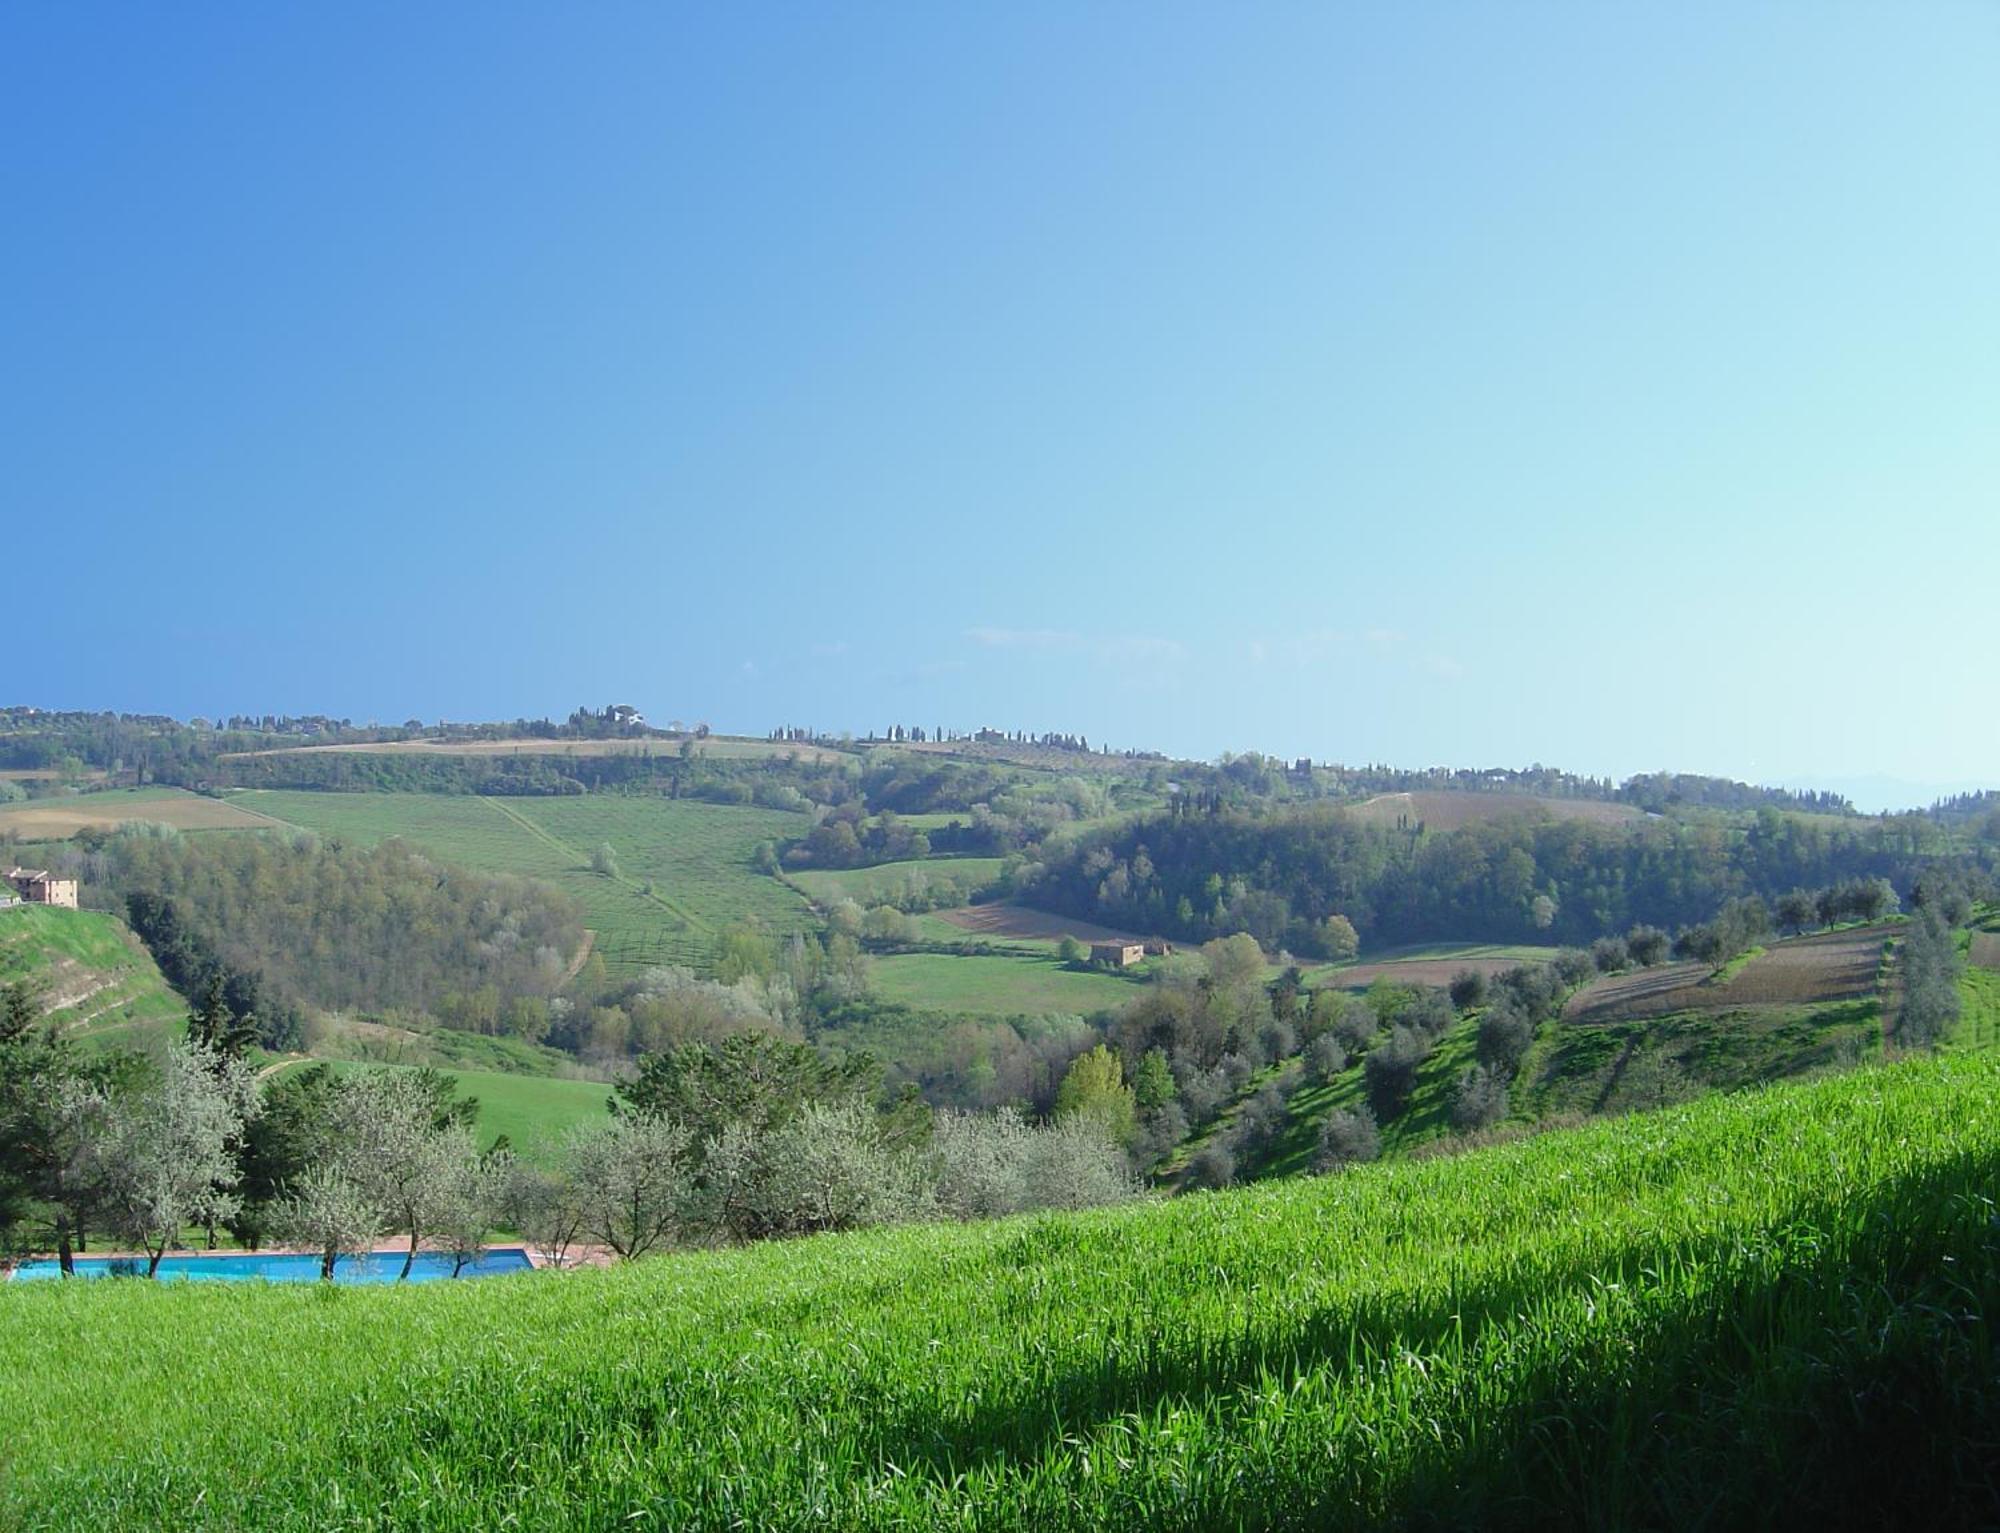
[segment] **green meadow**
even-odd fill
[[[874,958],[869,967],[870,990],[876,999],[916,1009],[974,1015],[1009,1016],[1054,1013],[1088,1014],[1115,1008],[1135,998],[1141,991],[1134,980],[1103,972],[1069,968],[1053,957],[1019,956],[962,956],[932,953],[910,953]]]
[[[504,1135],[517,1152],[532,1157],[551,1146],[567,1129],[605,1114],[613,1087],[601,1082],[438,1066],[457,1082],[457,1095],[475,1097],[480,1107],[475,1132],[482,1150]],[[371,1069],[393,1069],[409,1067],[342,1060],[302,1060],[284,1068],[292,1071],[324,1062],[336,1075]]]
[[[1986,1058],[1922,1060],[1723,1097],[1466,1155],[1094,1212],[882,1231],[652,1259],[621,1269],[380,1290],[55,1282],[0,1288],[0,1418],[9,1423],[0,1522],[19,1528],[644,1527],[695,1529],[1145,1529],[1764,1525],[1776,1504],[1795,1525],[1853,1526],[1857,1508],[1895,1506],[1908,1526],[1990,1502],[2000,1396],[1989,1319],[2000,1290],[1993,1192],[2000,1165],[2000,1068]]]
[[[940,857],[843,870],[803,870],[789,876],[821,906],[849,898],[865,906],[897,901],[912,894],[945,895],[944,904],[961,904],[973,893],[996,881],[1004,860],[997,857],[944,858]]]

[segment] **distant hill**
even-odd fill
[[[1440,791],[1384,793],[1344,809],[1346,813],[1366,823],[1398,828],[1450,831],[1472,824],[1507,817],[1585,821],[1594,824],[1620,824],[1642,817],[1642,811],[1629,805],[1585,798],[1548,797],[1510,792]]]

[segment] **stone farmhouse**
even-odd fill
[[[31,870],[15,866],[4,875],[6,884],[11,888],[16,901],[75,909],[79,907],[79,888],[77,879],[56,877],[45,870]]]
[[[1090,951],[1090,961],[1094,964],[1099,964],[1115,968],[1125,968],[1140,963],[1146,955],[1145,943],[1112,941],[1092,943]]]

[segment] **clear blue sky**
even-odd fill
[[[1204,757],[1229,748],[1410,764],[1550,762],[1615,774],[1663,766],[1799,782],[2000,780],[1993,628],[2000,535],[2000,11],[1997,5],[1572,5],[9,6],[0,20],[0,559],[10,592],[60,612],[0,647],[0,701],[179,712],[322,710],[365,718],[512,716],[613,699],[732,730],[909,723],[1056,728]]]

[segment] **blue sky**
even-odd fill
[[[0,649],[0,701],[179,712],[322,710],[365,718],[513,716],[614,699],[732,730],[909,723],[1053,728],[1200,756],[1244,747],[1357,762],[1558,764],[1615,775],[1662,766],[1804,783],[2000,781],[1990,630],[2000,538],[2000,9],[1989,5],[1106,5],[11,7],[1,16],[0,557],[12,592],[58,603],[63,638],[32,631]]]

